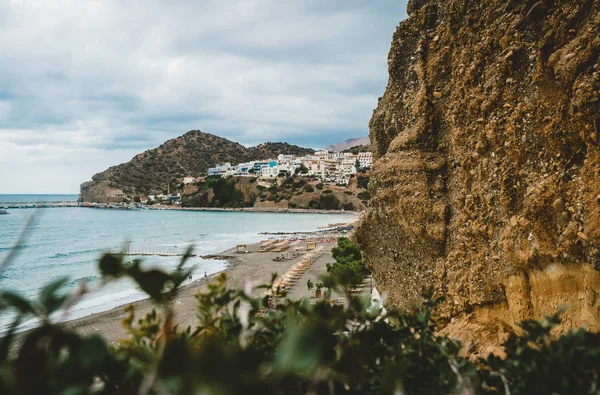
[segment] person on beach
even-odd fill
[[[204,277],[206,278],[207,277],[207,273],[205,270]]]
[[[192,274],[190,273],[188,279],[190,283],[192,280]]]

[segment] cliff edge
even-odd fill
[[[411,0],[408,4],[409,18],[401,23],[394,34],[388,59],[389,83],[370,121],[370,139],[376,160],[369,187],[373,199],[355,234],[381,291],[388,292],[388,305],[409,310],[419,302],[419,293],[430,287],[447,298],[439,310],[447,321],[446,332],[460,337],[477,352],[485,352],[503,341],[520,320],[555,313],[560,306],[568,307],[561,330],[581,326],[598,331],[600,322],[600,0],[561,0],[535,1]]]

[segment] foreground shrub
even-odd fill
[[[350,296],[343,307],[321,300],[313,305],[306,301],[283,300],[273,309],[267,309],[268,297],[254,297],[241,290],[229,288],[224,273],[198,296],[198,324],[192,328],[179,328],[173,324],[174,318],[170,307],[189,271],[184,266],[185,260],[171,273],[153,269],[145,271],[139,261],[125,262],[119,256],[105,255],[98,264],[103,283],[124,277],[132,278],[154,301],[159,308],[138,319],[132,306],[127,308],[128,317],[122,322],[130,336],[114,348],[96,335],[82,336],[64,325],[54,323],[51,314],[72,304],[75,296],[60,292],[67,280],[61,278],[45,287],[37,300],[29,300],[9,291],[0,292],[0,313],[16,312],[13,325],[0,341],[0,394],[233,394],[363,394],[459,394],[482,393],[509,394],[597,394],[600,363],[600,337],[580,330],[552,340],[550,330],[558,321],[558,315],[539,322],[523,322],[523,336],[511,338],[506,345],[507,357],[503,360],[493,356],[480,362],[479,367],[459,354],[460,344],[456,341],[436,334],[438,328],[432,316],[438,301],[426,293],[421,310],[409,313],[394,312],[383,315],[379,306],[372,306],[368,300]],[[357,261],[360,252],[344,241],[335,254],[341,262]],[[39,327],[17,337],[14,333],[22,321],[35,316],[41,321]],[[334,286],[330,278],[325,278],[326,286]]]
[[[503,359],[491,354],[482,364],[487,367],[481,373],[484,387],[498,389],[500,393],[510,393],[514,395],[535,394],[600,394],[600,336],[581,329],[556,338],[551,337],[551,330],[560,323],[560,313],[555,315],[547,317],[540,321],[527,320],[521,323],[522,336],[513,336],[504,344],[507,357]]]

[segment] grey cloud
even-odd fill
[[[11,163],[24,166],[34,175],[39,169],[31,165],[27,155],[47,156],[48,161],[60,161],[61,156],[82,161],[81,168],[97,167],[129,160],[132,152],[145,150],[192,129],[199,129],[233,139],[247,145],[274,139],[319,147],[346,138],[367,134],[368,120],[387,81],[387,53],[395,25],[405,17],[405,1],[318,0],[294,1],[289,0],[131,1],[106,0],[101,2],[57,0],[50,2],[0,1],[0,142],[23,148],[20,157],[11,156]],[[17,177],[1,173],[0,183],[17,193],[24,185]],[[74,192],[56,189],[75,184],[73,175],[64,175],[71,178],[61,186],[47,184],[43,187],[58,192]],[[82,154],[93,149],[94,155]]]

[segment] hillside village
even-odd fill
[[[204,188],[216,179],[236,183],[235,190],[247,189],[243,204],[248,207],[256,196],[257,204],[263,203],[259,197],[265,194],[258,190],[244,186],[258,181],[255,186],[269,186],[276,181],[281,182],[287,177],[304,178],[314,187],[320,183],[350,190],[354,188],[351,184],[356,172],[363,173],[372,166],[369,138],[353,138],[318,151],[282,142],[268,142],[251,147],[246,147],[240,144],[215,135],[197,130],[192,130],[180,136],[169,140],[157,147],[138,154],[129,161],[109,168],[92,176],[91,180],[81,184],[79,201],[89,206],[120,205],[135,203],[148,203],[185,204],[185,196],[193,194]],[[222,199],[208,198],[208,202],[195,196],[187,204],[223,204]],[[304,202],[288,202],[291,206],[298,203],[301,207]],[[353,201],[355,205],[365,200]],[[237,199],[234,204],[242,204]],[[279,200],[279,205],[287,203]],[[276,193],[272,198],[277,199]]]
[[[291,175],[299,172],[310,177],[314,177],[326,182],[334,182],[338,184],[348,184],[350,177],[356,173],[359,168],[368,169],[372,166],[372,152],[360,152],[356,154],[349,152],[331,152],[327,150],[322,150],[309,155],[299,156],[281,154],[275,159],[270,159],[240,163],[234,166],[227,162],[208,169],[207,176],[245,176],[276,177],[281,173]],[[186,184],[194,181],[194,177],[188,176],[183,179],[183,183]]]

